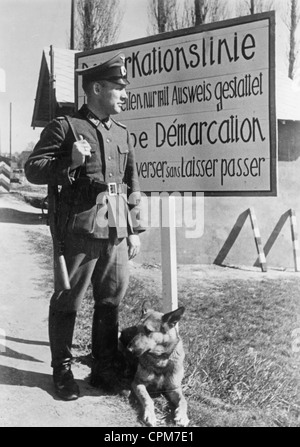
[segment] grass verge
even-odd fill
[[[263,281],[239,279],[221,281],[217,279],[206,281],[190,277],[179,280],[179,304],[186,306],[186,312],[180,325],[180,331],[186,350],[186,370],[183,388],[189,403],[189,413],[192,425],[197,426],[300,426],[300,353],[293,344],[293,334],[300,325],[299,279],[297,275],[286,278],[270,279],[266,276]],[[145,298],[157,309],[161,309],[161,290],[159,285],[160,269],[146,267],[134,268],[127,294],[121,306],[121,326],[126,327],[138,322],[142,302]],[[94,305],[90,289],[80,311],[76,333],[76,345],[79,352],[89,353],[92,309]],[[162,418],[167,419],[169,409],[163,399],[157,399],[157,404]]]
[[[189,415],[192,426],[280,426],[289,427],[300,426],[300,351],[299,344],[300,323],[299,274],[287,275],[282,272],[276,276],[268,277],[268,273],[258,279],[244,273],[243,277],[227,278],[193,276],[192,272],[180,276],[178,283],[179,304],[186,306],[186,312],[180,325],[180,331],[186,350],[186,371],[183,387],[189,406]],[[157,309],[161,309],[161,272],[158,266],[137,266],[133,266],[130,284],[125,298],[121,305],[120,321],[122,329],[138,322],[142,302],[146,299]],[[75,355],[88,355],[90,351],[91,326],[93,307],[92,292],[90,288],[78,314],[74,341]],[[159,397],[155,401],[161,425],[170,424],[170,410],[164,399]],[[47,262],[52,265],[52,251],[45,248],[49,245],[50,239],[45,242],[42,235],[37,235],[33,242],[39,252],[43,246],[43,255],[47,257]]]

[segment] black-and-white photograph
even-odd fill
[[[147,442],[200,442],[200,427],[300,427],[300,195],[300,0],[0,0],[0,427],[101,427],[100,441],[137,444]]]

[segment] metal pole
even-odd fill
[[[53,47],[51,44],[50,49],[50,66],[49,87],[49,121],[51,121],[55,116],[56,100],[55,89],[55,85],[54,64],[54,54]]]
[[[74,45],[75,47],[74,40],[74,28],[75,24],[74,20],[75,8],[75,0],[71,0],[71,19],[70,36],[70,49],[73,50],[74,50]]]

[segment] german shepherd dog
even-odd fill
[[[184,375],[183,361],[185,356],[182,341],[178,333],[177,324],[186,309],[180,306],[177,310],[164,314],[147,308],[143,306],[141,322],[138,325],[125,329],[121,333],[120,340],[121,344],[125,350],[125,355],[137,363],[137,367],[132,385],[132,389],[143,407],[143,422],[147,425],[152,426],[156,426],[156,419],[154,407],[154,403],[148,392],[154,391],[158,391],[166,395],[175,407],[174,422],[179,426],[187,426],[189,422],[187,414],[187,403],[182,391],[181,383]]]

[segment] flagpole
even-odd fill
[[[74,29],[75,23],[74,23],[75,5],[75,0],[71,0],[71,18],[70,35],[70,49],[73,50],[74,50],[74,45],[75,47],[74,40]]]

